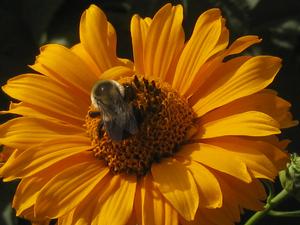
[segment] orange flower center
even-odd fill
[[[119,141],[112,140],[106,132],[104,127],[99,125],[102,121],[101,116],[95,117],[90,115],[94,112],[92,105],[86,117],[86,121],[85,125],[93,147],[94,156],[105,161],[110,170],[115,173],[120,173],[124,172],[141,176],[145,175],[150,170],[152,162],[158,162],[161,158],[171,156],[177,151],[178,147],[186,138],[189,129],[192,128],[196,117],[194,112],[185,99],[179,96],[168,84],[154,81],[150,82],[143,78],[135,76],[121,79],[118,82],[124,86],[130,87],[133,93],[131,93],[132,96],[131,103],[133,107],[138,125],[138,131],[135,135],[127,134],[123,140]]]

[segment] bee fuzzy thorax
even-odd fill
[[[108,103],[111,101],[113,102],[112,99],[114,96],[124,98],[124,86],[117,82],[113,80],[98,80],[94,85],[91,92],[91,101],[93,105],[96,109],[101,109],[101,104]]]
[[[123,172],[140,176],[145,175],[149,170],[152,164],[164,157],[172,156],[177,151],[177,146],[183,142],[188,132],[193,126],[196,115],[185,99],[181,98],[168,84],[155,81],[149,81],[143,77],[133,76],[120,79],[118,83],[124,87],[123,101],[132,109],[133,114],[137,128],[137,132],[131,133],[127,130],[122,131],[124,137],[120,140],[114,140],[109,134],[104,126],[98,126],[103,123],[103,116],[91,117],[90,115],[95,109],[93,103],[86,117],[86,123],[87,133],[92,141],[94,156],[100,160],[104,160],[112,172],[119,173]]]
[[[111,139],[118,141],[124,139],[125,133],[135,134],[137,131],[137,126],[131,102],[127,101],[125,97],[125,87],[116,81],[112,80],[100,80],[95,83],[92,89],[91,94],[91,98],[93,107],[101,112],[102,121],[101,126],[103,125],[106,132],[107,132]]]

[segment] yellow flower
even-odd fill
[[[134,14],[131,23],[131,28],[134,62],[116,57],[116,35],[113,27],[99,8],[93,5],[83,13],[80,24],[80,43],[69,49],[60,45],[51,44],[43,47],[32,68],[39,73],[23,74],[9,80],[2,89],[19,103],[11,103],[10,109],[3,112],[21,115],[0,126],[0,143],[15,150],[0,170],[0,174],[6,181],[21,179],[12,204],[18,215],[37,221],[47,218],[58,218],[58,225],[87,224],[97,225],[108,224],[112,225],[131,224],[159,225],[172,224],[230,225],[239,220],[241,209],[261,210],[266,195],[259,178],[272,180],[287,162],[286,141],[279,141],[276,136],[281,129],[296,125],[289,111],[290,104],[281,98],[273,91],[265,89],[273,80],[281,65],[281,59],[271,56],[241,56],[225,60],[223,58],[240,53],[250,46],[261,41],[257,36],[243,36],[228,46],[229,33],[218,9],[212,9],[203,13],[198,19],[190,39],[186,41],[182,26],[183,12],[181,5],[174,6],[167,4],[158,11],[153,18],[141,18]],[[128,121],[138,126],[138,131],[124,130],[123,140],[117,141],[108,134],[109,128],[102,115],[92,116],[96,108],[91,103],[91,89],[98,80],[114,80],[125,89],[121,100],[134,116],[135,121]]]

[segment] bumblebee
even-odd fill
[[[102,119],[99,125],[101,128],[103,127],[111,139],[117,141],[123,140],[128,133],[133,135],[137,133],[138,129],[137,121],[134,114],[132,105],[130,100],[130,96],[128,96],[124,86],[117,82],[113,80],[100,80],[95,83],[92,89],[91,94],[91,101],[93,106],[97,111],[89,113],[91,117],[101,116]]]

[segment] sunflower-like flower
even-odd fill
[[[116,56],[116,32],[100,9],[93,5],[83,13],[80,23],[80,43],[70,49],[57,44],[50,44],[43,47],[32,68],[36,73],[19,75],[9,80],[3,88],[4,92],[20,102],[11,103],[9,110],[2,112],[21,115],[0,126],[0,143],[15,150],[0,170],[0,174],[6,181],[21,179],[12,203],[18,215],[37,222],[46,219],[58,219],[58,225],[86,224],[98,225],[107,224],[114,225],[129,224],[162,225],[171,224],[230,225],[239,220],[242,209],[261,210],[266,195],[259,178],[273,180],[286,163],[288,156],[284,150],[287,142],[276,139],[281,129],[296,125],[289,111],[290,105],[273,91],[265,88],[271,83],[281,66],[281,59],[271,56],[232,56],[261,41],[257,36],[243,36],[229,45],[229,34],[219,9],[212,9],[205,12],[198,18],[191,37],[186,41],[182,26],[183,10],[181,5],[174,6],[167,4],[158,11],[153,18],[144,18],[134,15],[131,22],[133,62]],[[91,102],[91,92],[98,95],[102,108]],[[108,86],[95,86],[105,80]],[[120,139],[113,138],[116,132],[121,134]],[[108,114],[104,106],[111,110]]]

